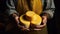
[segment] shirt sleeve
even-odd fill
[[[6,0],[6,7],[7,5],[6,13],[8,16],[14,13],[16,13],[18,12],[14,9],[16,9],[14,3],[14,1],[12,0]]]
[[[44,13],[48,14],[48,18],[53,18],[55,9],[54,1],[52,0],[51,1],[49,4],[49,0],[46,2],[48,3],[46,7],[46,10],[43,11],[43,15]]]

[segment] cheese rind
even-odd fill
[[[24,15],[20,16],[20,18],[21,23],[22,23],[27,27],[25,28],[29,28],[30,24],[30,21],[28,21],[24,19],[23,18]]]
[[[33,19],[31,21],[32,24],[36,25],[40,25],[42,21],[42,20],[41,16],[40,16],[36,14],[32,17]]]

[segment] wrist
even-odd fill
[[[50,19],[50,15],[46,13],[45,13],[40,16],[42,16],[47,17],[45,18]]]

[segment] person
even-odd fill
[[[17,23],[18,28],[24,28],[24,25],[23,27],[19,26],[18,26],[19,24],[19,16],[20,16],[25,13],[26,13],[26,11],[30,10],[31,11],[33,7],[34,3],[33,2],[36,1],[38,3],[41,3],[42,2],[42,5],[41,7],[43,7],[43,12],[42,10],[41,16],[43,19],[42,24],[43,22],[43,24],[39,26],[35,26],[37,29],[38,27],[40,31],[41,30],[45,27],[48,20],[48,19],[52,19],[54,14],[55,6],[54,5],[54,1],[52,0],[41,0],[42,1],[40,2],[38,2],[36,0],[6,0],[6,7],[7,7],[5,12],[8,17],[9,15],[9,19],[11,17],[13,17],[11,20],[14,18],[15,21],[15,22],[12,22],[15,23],[16,21],[16,25]],[[38,14],[40,12],[37,12],[41,9],[37,10],[36,14],[37,13]],[[38,8],[35,8],[35,12],[36,10]],[[39,7],[41,6],[36,6]],[[18,11],[19,9],[19,13]],[[41,1],[39,0],[38,0],[39,1]],[[17,9],[17,7],[18,7],[18,8]]]

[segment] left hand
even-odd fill
[[[47,16],[42,16],[42,18],[43,20],[41,25],[35,26],[34,24],[35,28],[34,30],[41,30],[46,26],[47,20]]]

